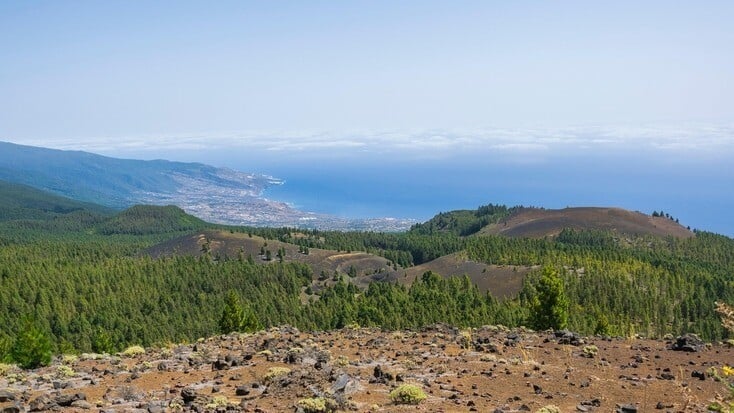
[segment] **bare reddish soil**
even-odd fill
[[[481,230],[479,234],[496,234],[514,237],[524,237],[539,238],[558,235],[565,227],[580,230],[610,230],[619,234],[635,236],[642,235],[671,236],[685,238],[693,236],[692,232],[674,221],[664,217],[653,217],[649,215],[617,208],[587,207],[577,207],[554,210],[534,208],[523,208],[496,224],[492,224]]]
[[[483,291],[491,291],[495,297],[506,297],[515,295],[521,290],[523,278],[532,268],[524,266],[505,266],[489,265],[468,260],[462,253],[451,254],[418,266],[403,268],[398,265],[396,270],[386,258],[362,252],[350,252],[311,248],[308,255],[300,253],[298,245],[272,240],[266,240],[257,236],[250,237],[246,234],[221,231],[204,231],[198,233],[177,238],[157,245],[147,250],[146,254],[156,257],[176,255],[202,255],[202,247],[208,242],[209,253],[213,256],[236,258],[241,254],[245,259],[249,254],[257,263],[266,264],[279,261],[275,257],[277,250],[283,248],[287,252],[283,261],[306,263],[313,269],[314,277],[313,286],[316,291],[322,286],[332,284],[331,276],[335,271],[341,274],[347,273],[353,266],[358,276],[348,280],[364,289],[373,281],[391,281],[409,285],[426,271],[432,271],[447,277],[467,275]],[[260,255],[261,247],[271,250],[273,261],[266,261]],[[318,280],[322,270],[330,277],[326,280]]]
[[[386,332],[374,329],[349,329],[327,332],[305,333],[286,326],[248,335],[218,336],[191,344],[152,349],[135,356],[82,356],[77,361],[55,362],[51,366],[31,371],[9,371],[0,376],[0,397],[10,394],[14,400],[0,401],[0,410],[17,406],[19,412],[32,408],[46,410],[123,412],[190,411],[222,411],[279,412],[296,411],[300,399],[323,396],[344,410],[360,411],[491,412],[536,411],[550,403],[563,411],[614,412],[623,406],[631,412],[701,412],[725,387],[710,374],[734,360],[734,350],[716,344],[695,352],[670,351],[670,342],[660,340],[587,338],[575,345],[560,343],[552,333],[489,327],[465,331],[445,326],[437,326],[418,332]],[[394,404],[388,393],[404,382],[417,385],[427,393],[427,399],[417,405]],[[272,374],[273,367],[287,368],[279,377]],[[57,403],[67,404],[73,399],[72,406],[59,407]]]

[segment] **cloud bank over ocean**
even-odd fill
[[[175,135],[156,135],[113,137],[75,138],[48,140],[25,140],[19,143],[70,150],[81,150],[119,156],[132,155],[146,157],[171,155],[181,151],[204,151],[243,150],[276,156],[284,153],[294,156],[307,155],[312,157],[342,155],[351,156],[388,155],[400,158],[444,158],[465,152],[472,153],[482,152],[508,155],[510,158],[527,155],[536,158],[562,153],[594,152],[611,153],[635,151],[652,157],[659,156],[683,157],[692,159],[728,156],[734,151],[734,125],[711,125],[653,126],[622,127],[609,126],[545,129],[507,129],[384,131],[312,132],[221,132]]]

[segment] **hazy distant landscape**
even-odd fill
[[[734,33],[732,1],[517,2],[418,0],[353,2],[154,1],[3,1],[0,9],[0,412],[200,413],[475,412],[510,413],[734,413]]]
[[[164,138],[151,142],[130,138],[136,145],[131,149],[110,140],[56,144],[63,149],[83,149],[111,156],[145,159],[172,159],[227,167],[238,171],[268,174],[284,181],[283,185],[271,186],[264,191],[265,198],[288,203],[296,209],[350,219],[390,217],[422,221],[438,212],[471,207],[489,202],[562,208],[568,206],[615,206],[646,212],[662,209],[671,213],[688,226],[734,236],[734,216],[726,212],[734,202],[734,195],[727,189],[734,180],[734,171],[728,166],[734,155],[734,129],[730,126],[691,125],[678,127],[657,125],[645,127],[612,127],[552,129],[482,130],[471,132],[430,131],[413,133],[307,134],[298,137],[242,134]]]

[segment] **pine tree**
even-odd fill
[[[261,328],[259,321],[252,310],[247,306],[243,307],[238,296],[235,292],[230,290],[225,301],[225,306],[219,323],[220,331],[225,334],[233,332],[250,332],[255,331]]]
[[[22,329],[16,338],[15,342],[11,351],[11,356],[14,362],[26,369],[31,369],[50,364],[51,360],[52,348],[51,342],[48,336],[37,327],[33,319],[28,318],[24,321]]]
[[[542,330],[550,328],[555,329],[565,329],[568,323],[568,309],[569,303],[565,293],[563,281],[556,270],[549,266],[544,268],[543,273],[535,286],[536,293],[532,298],[530,305],[531,315],[530,323],[536,330]]]

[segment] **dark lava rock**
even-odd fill
[[[509,333],[506,337],[504,344],[506,346],[514,346],[520,342],[521,340],[520,336],[516,333],[512,332],[514,333]]]
[[[0,390],[0,402],[14,401],[16,398],[15,394],[7,390]]]
[[[251,391],[249,387],[245,385],[241,385],[236,387],[235,394],[238,396],[245,396],[249,395]]]
[[[691,377],[696,378],[703,381],[706,380],[706,376],[704,372],[696,371],[695,370],[691,373]]]
[[[554,335],[557,339],[558,344],[562,344],[578,346],[583,345],[584,341],[580,335],[574,332],[566,330],[559,330],[554,332]]]
[[[672,374],[667,372],[663,372],[662,374],[661,372],[660,378],[664,380],[674,380],[675,378],[676,377]]]
[[[82,393],[78,393],[74,394],[66,394],[57,396],[54,400],[57,405],[64,407],[69,407],[74,402],[80,400],[86,400],[86,395]]]
[[[581,405],[585,406],[600,407],[601,405],[601,400],[597,398],[594,398],[596,399],[582,401],[581,404]]]
[[[541,386],[534,384],[533,385],[533,389],[535,394],[542,394],[543,391]]]
[[[374,381],[375,382],[386,384],[391,381],[392,381],[394,377],[391,373],[384,371],[380,365],[376,365],[373,371]]]
[[[24,411],[20,406],[15,405],[13,406],[8,406],[1,409],[3,410],[0,410],[0,413],[20,413]]]
[[[227,360],[220,357],[215,361],[212,364],[212,370],[215,371],[229,369],[231,366],[231,362],[228,362]]]
[[[672,345],[671,349],[675,351],[693,352],[697,352],[702,350],[705,348],[705,344],[697,335],[693,334],[686,334],[681,336],[677,337],[675,343]]]
[[[36,398],[29,403],[29,409],[31,412],[36,411],[42,411],[50,409],[56,406],[56,403],[47,395],[41,395]]]
[[[615,412],[618,413],[637,413],[638,411],[637,407],[635,405],[631,404],[622,404],[624,405],[617,404],[616,407]]]
[[[668,409],[672,408],[675,406],[672,404],[667,404],[662,402],[658,402],[655,407],[657,410]]]
[[[186,388],[184,388],[181,392],[181,396],[184,402],[184,403],[188,404],[193,402],[197,397],[197,395],[196,390],[190,387]]]

